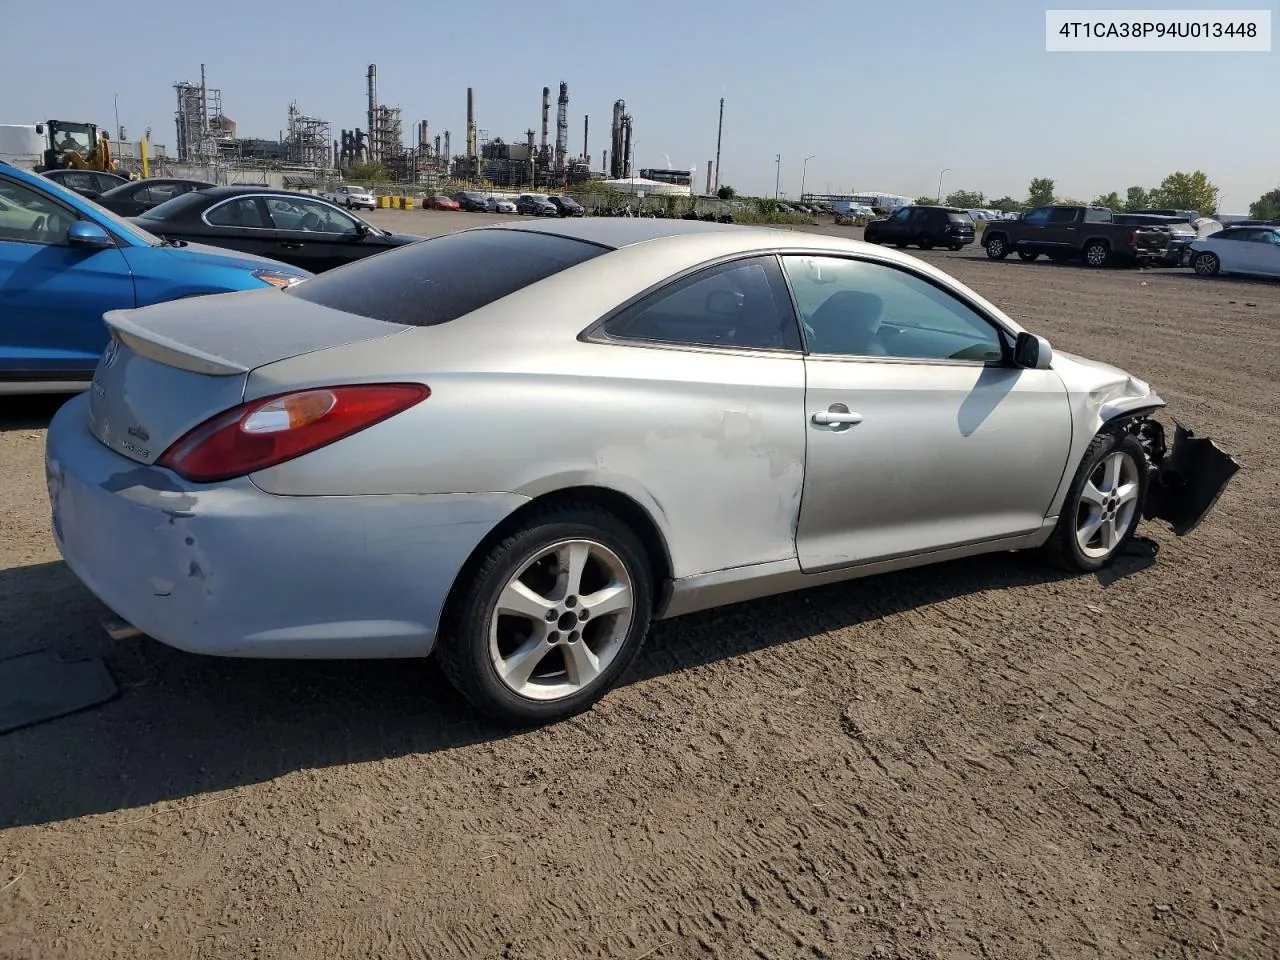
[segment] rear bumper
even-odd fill
[[[246,478],[215,485],[188,484],[168,471],[136,464],[101,445],[86,429],[86,396],[65,403],[50,425],[46,449],[46,469],[56,544],[73,573],[116,614],[156,640],[193,653],[224,656],[283,658],[373,658],[425,656],[431,651],[445,599],[462,564],[487,532],[527,498],[505,494],[339,497],[285,497],[266,494]]]

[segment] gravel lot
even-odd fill
[[[1217,438],[1245,464],[1208,524],[1183,541],[1150,524],[1158,558],[1127,557],[1105,576],[1065,578],[1030,557],[1002,555],[773,599],[662,624],[629,680],[593,711],[556,727],[511,736],[468,713],[430,664],[235,662],[189,656],[148,641],[111,644],[97,626],[103,610],[60,564],[50,536],[42,462],[43,431],[57,400],[2,403],[0,418],[0,656],[36,649],[106,653],[123,695],[106,706],[0,738],[0,958],[663,958],[1037,958],[1194,957],[1273,958],[1280,954],[1280,510],[1280,284],[1198,279],[1184,271],[1090,271],[1074,266],[988,261],[977,248],[925,255],[1064,348],[1118,364],[1153,382],[1182,421]],[[422,234],[501,217],[378,211],[373,221]]]

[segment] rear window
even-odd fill
[[[455,233],[410,244],[321,274],[286,290],[285,294],[327,307],[378,320],[414,326],[429,326],[447,323],[539,281],[610,251],[608,247],[547,234],[501,229],[484,229]]]
[[[963,224],[972,222],[970,216],[965,213],[948,213],[948,220],[953,223]]]
[[[167,220],[188,207],[197,207],[203,205],[206,201],[205,197],[194,192],[188,192],[166,201],[139,215],[139,219],[152,220]]]

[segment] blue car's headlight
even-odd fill
[[[305,277],[270,269],[254,270],[252,275],[267,284],[277,288],[284,289],[303,281]]]

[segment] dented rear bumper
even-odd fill
[[[1179,537],[1190,533],[1207,517],[1240,467],[1239,462],[1208,437],[1199,437],[1176,421],[1173,445],[1168,445],[1163,427],[1158,421],[1143,419],[1132,425],[1131,430],[1143,445],[1151,465],[1151,475],[1143,511],[1143,518],[1165,520]]]

